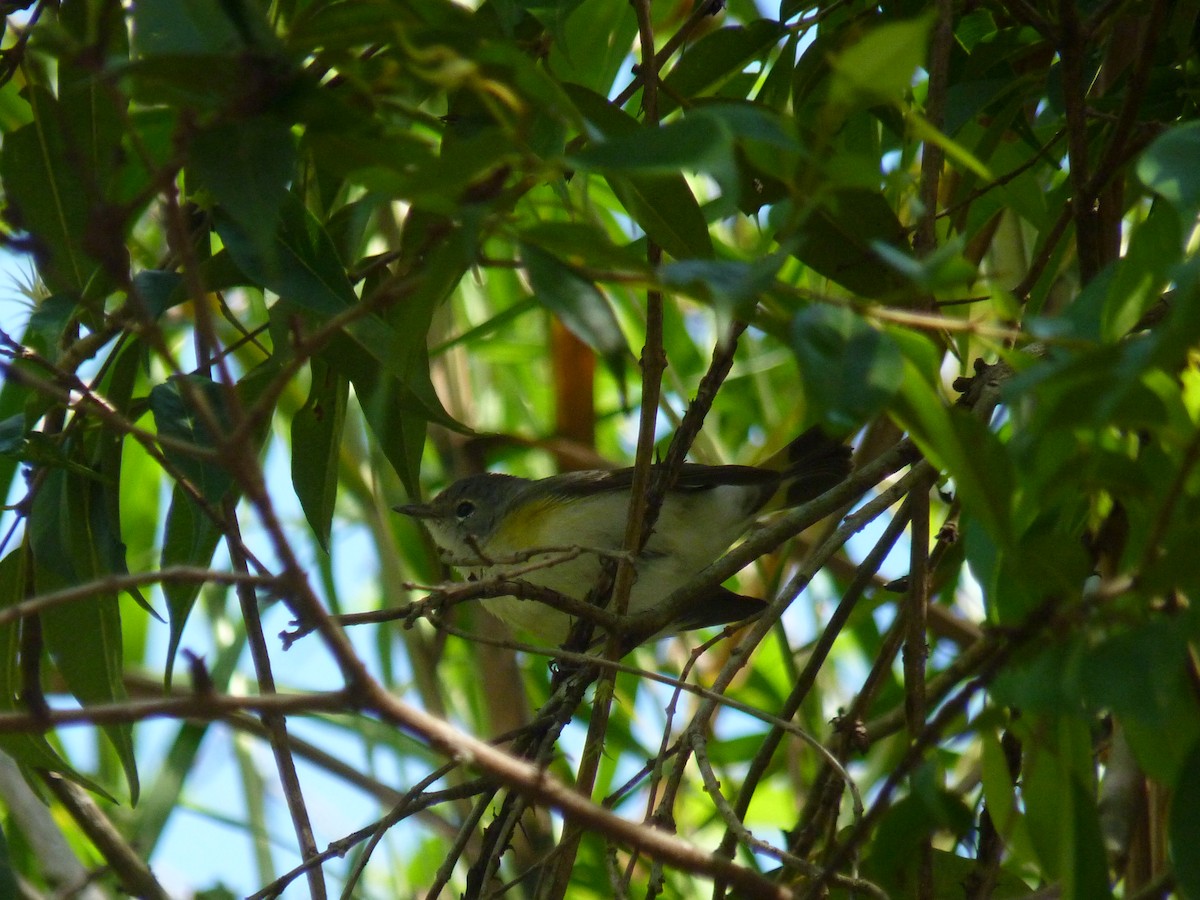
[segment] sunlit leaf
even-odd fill
[[[835,75],[829,96],[833,103],[848,106],[858,102],[868,103],[897,101],[910,89],[917,69],[924,64],[929,32],[933,23],[932,13],[918,18],[879,25],[832,60]]]
[[[1176,207],[1185,220],[1193,219],[1200,206],[1200,180],[1194,162],[1200,152],[1200,123],[1189,122],[1170,129],[1158,136],[1144,152],[1138,161],[1136,169],[1138,177],[1150,188]]]

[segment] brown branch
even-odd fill
[[[276,582],[272,576],[225,572],[190,566],[171,566],[157,571],[118,575],[109,575],[67,588],[36,596],[0,610],[0,626],[34,615],[44,610],[90,598],[99,594],[117,593],[159,583],[203,583],[234,584],[245,582],[253,585],[270,586]]]
[[[870,832],[890,807],[892,795],[921,761],[927,749],[943,739],[946,727],[961,716],[979,691],[985,688],[1014,655],[1044,632],[1052,630],[1055,624],[1054,611],[1060,601],[1052,597],[1032,612],[1018,627],[991,635],[986,641],[994,648],[979,667],[974,678],[948,699],[911,744],[903,757],[891,771],[881,786],[871,807],[859,822],[850,828],[844,840],[834,848],[820,877],[810,881],[804,900],[815,900],[822,895],[828,881],[857,851]]]
[[[1165,0],[1154,0],[1141,34],[1137,51],[1133,55],[1132,70],[1108,146],[1088,185],[1090,193],[1097,194],[1115,177],[1133,134],[1142,106],[1155,58],[1155,50],[1170,4]],[[1095,10],[1083,30],[1090,35],[1095,32],[1097,25],[1107,14],[1108,10]]]
[[[282,789],[285,796],[302,859],[306,860],[317,858],[318,852],[302,789],[289,743],[286,718],[266,712],[260,717],[267,731]],[[275,695],[276,688],[258,606],[258,599],[252,584],[240,580],[235,586],[260,693],[265,696]],[[240,551],[240,529],[234,508],[230,503],[227,519],[227,532],[237,539],[229,543],[230,559],[235,570],[246,574],[246,560]],[[315,865],[306,872],[310,896],[322,900],[327,894],[323,870]]]
[[[152,900],[169,900],[169,895],[159,883],[148,866],[96,803],[87,791],[59,774],[41,771],[42,781],[56,797],[96,848],[107,865],[117,877],[123,891],[130,896]]]
[[[660,830],[623,819],[587,799],[546,772],[544,768],[506,753],[391,695],[374,682],[366,682],[361,700],[365,706],[374,710],[386,721],[429,742],[436,749],[478,769],[531,801],[557,809],[574,825],[603,835],[618,843],[638,850],[684,871],[710,878],[721,877],[742,890],[747,897],[791,898],[791,891],[746,868],[713,858],[708,851]]]
[[[908,519],[907,508],[902,508],[891,520],[878,541],[857,569],[855,576],[816,642],[809,652],[807,661],[779,712],[779,716],[787,721],[794,718],[814,685],[820,670],[866,589],[871,586],[876,573],[905,529]],[[741,786],[735,807],[738,818],[743,818],[747,813],[757,786],[766,773],[785,732],[774,726],[764,737],[751,762]],[[728,828],[718,852],[732,860],[735,846],[736,835]]]
[[[1071,181],[1074,191],[1071,208],[1076,230],[1076,240],[1081,282],[1087,285],[1100,270],[1102,263],[1102,238],[1089,158],[1088,137],[1087,85],[1084,67],[1088,49],[1077,6],[1078,0],[1059,0],[1058,48],[1061,62],[1064,110],[1066,119]]]
[[[909,508],[911,515],[909,584],[902,614],[904,623],[903,665],[905,696],[904,705],[910,738],[915,740],[924,724],[927,712],[927,701],[925,693],[925,674],[929,650],[927,642],[927,611],[929,599],[930,573],[929,563],[930,511],[929,490],[937,474],[931,472],[932,476],[918,481],[909,497]],[[918,900],[934,900],[932,843],[930,835],[924,835],[917,848],[916,889]]]
[[[344,691],[286,695],[276,695],[272,697],[219,695],[206,693],[195,693],[188,696],[92,705],[79,709],[51,709],[44,714],[22,713],[0,713],[0,734],[24,733],[39,734],[57,727],[84,725],[94,726],[136,723],[157,718],[165,718],[206,721],[221,720],[234,713],[248,712],[290,715],[320,712],[345,712],[355,708],[352,695]]]
[[[641,358],[642,384],[639,430],[626,524],[622,548],[631,555],[639,553],[647,542],[657,510],[649,507],[648,500],[662,378],[667,363],[663,346],[663,297],[661,291],[653,289],[647,291],[646,332]],[[588,730],[576,778],[576,791],[590,798],[598,774],[614,691],[611,670],[602,669],[595,690]],[[638,25],[643,89],[642,102],[645,123],[653,129],[659,125],[658,98],[659,81],[650,0],[633,0]],[[551,886],[546,896],[560,900],[566,896],[583,830],[577,822],[566,828],[558,846]],[[632,558],[618,560],[611,590],[611,608],[620,617],[628,610],[629,597],[637,574]],[[615,659],[625,654],[625,640],[620,634],[609,633],[604,656]],[[662,251],[653,239],[647,238],[646,254],[649,265],[656,269],[662,260]],[[607,580],[603,573],[598,588]]]
[[[941,130],[944,124],[946,101],[948,89],[950,56],[954,46],[953,11],[950,0],[937,0],[937,16],[930,48],[928,87],[925,117],[934,129]],[[944,160],[944,151],[938,142],[926,140],[922,146],[919,197],[922,209],[914,237],[914,251],[918,257],[929,256],[937,248],[936,225],[938,215],[939,191]]]
[[[681,47],[699,23],[719,10],[720,4],[709,0],[702,0],[693,5],[690,15],[680,27],[666,42],[652,59],[654,79],[657,83],[658,73],[674,53]],[[615,106],[623,106],[636,92],[644,84],[648,81],[647,74],[648,70],[644,62],[634,68],[634,78],[616,97],[613,102]]]

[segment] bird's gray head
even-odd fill
[[[479,551],[487,542],[522,487],[529,484],[528,480],[507,475],[487,473],[464,478],[452,484],[427,504],[415,504],[394,507],[395,511],[424,521],[436,543],[450,558],[461,562],[479,557]]]

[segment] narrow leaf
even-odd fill
[[[1196,853],[1197,837],[1200,833],[1200,743],[1193,745],[1176,781],[1172,798],[1169,831],[1170,850],[1176,878],[1184,896],[1190,898],[1200,898],[1200,853]]]
[[[3,146],[0,150],[0,171],[9,207],[5,215],[17,226],[30,232],[37,239],[41,273],[51,290],[58,292],[80,292],[95,266],[82,249],[89,216],[88,193],[79,168],[71,164],[68,140],[61,127],[59,103],[43,88],[31,85],[29,95],[34,114],[34,121],[4,136]]]
[[[608,301],[595,285],[550,254],[531,244],[521,244],[522,256],[536,299],[557,315],[566,327],[598,353],[619,375],[629,354],[628,345]]]
[[[712,242],[703,213],[685,179],[681,176],[643,175],[609,176],[608,182],[628,213],[654,242],[675,259],[711,258],[714,252]]]
[[[339,463],[349,386],[348,378],[318,357],[311,361],[312,382],[306,404],[293,416],[291,430],[291,461],[292,481],[306,517],[322,548],[328,552],[330,532],[337,492]]]
[[[27,733],[0,733],[0,749],[18,762],[26,773],[41,769],[58,772],[97,794],[116,802],[102,787],[74,770],[58,753],[43,735]],[[0,626],[0,711],[17,713],[28,712],[17,699],[23,687],[19,672],[18,654],[20,648],[19,623],[13,622]],[[7,608],[25,599],[27,555],[25,549],[19,547],[0,560],[0,609]]]
[[[70,471],[60,469],[48,471],[30,509],[30,539],[35,565],[33,578],[40,594],[89,582],[110,572],[100,557],[100,548],[112,538],[102,536],[107,527],[102,481]],[[72,694],[84,705],[119,702],[126,699],[123,677],[123,645],[120,613],[116,593],[98,591],[92,598],[48,608],[40,614],[45,642]],[[130,724],[103,726],[105,734],[116,750],[128,782],[132,802],[136,804],[139,784]]]
[[[850,309],[815,304],[798,315],[792,325],[792,347],[802,371],[805,395],[812,405],[814,416],[826,419],[839,430],[853,430],[883,408],[899,389],[904,377],[904,362],[899,349],[887,334],[870,326]]]

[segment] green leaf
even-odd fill
[[[1178,216],[1165,204],[1156,202],[1146,217],[1134,230],[1124,257],[1115,264],[1115,270],[1101,316],[1101,332],[1104,340],[1115,342],[1126,336],[1148,309],[1157,302],[1174,274],[1173,270],[1183,248],[1183,237]]]
[[[865,297],[882,297],[904,288],[907,281],[879,257],[877,247],[881,244],[902,248],[908,247],[905,228],[880,192],[846,188],[827,198],[823,204],[802,219],[794,233],[790,235],[786,223],[779,224],[780,242],[792,247],[795,256],[818,273],[843,286],[853,293]],[[780,204],[780,214],[785,213],[789,204]]]
[[[39,593],[48,593],[94,580],[110,573],[101,550],[115,539],[109,532],[103,496],[104,484],[96,478],[60,469],[48,471],[30,506],[29,533],[34,562],[34,581]],[[123,648],[120,612],[116,593],[98,591],[88,599],[46,608],[40,615],[45,642],[72,694],[84,705],[119,702],[126,699],[123,677]],[[103,731],[117,752],[129,786],[131,802],[137,804],[139,783],[130,724],[104,726]]]
[[[566,265],[578,267],[606,267],[618,272],[630,272],[650,277],[651,271],[643,256],[635,253],[629,246],[616,246],[601,228],[588,222],[554,221],[537,223],[521,231],[520,239],[523,244],[532,244],[560,258]]]
[[[195,454],[167,445],[163,450],[165,456],[208,502],[219,505],[233,485],[233,480],[227,468],[219,463],[216,455],[222,447],[213,427],[225,434],[232,429],[223,387],[201,376],[176,376],[152,389],[149,396],[150,406],[159,433],[192,445],[197,450]]]
[[[178,565],[203,567],[210,564],[222,535],[220,528],[184,490],[176,486],[167,512],[161,559],[162,568]],[[163,583],[162,588],[168,611],[169,630],[164,682],[168,689],[172,680],[173,664],[187,620],[202,587],[201,582],[180,582],[171,580]]]
[[[296,197],[290,193],[285,195],[270,252],[265,254],[249,234],[229,215],[217,215],[217,230],[231,257],[251,281],[276,293],[286,302],[324,319],[337,315],[356,304],[358,299],[346,275],[332,242],[320,224]]]
[[[1200,173],[1197,169],[1196,159],[1200,157],[1200,122],[1191,121],[1169,129],[1157,137],[1143,153],[1137,162],[1136,173],[1144,184],[1175,207],[1184,223],[1192,223],[1200,207]]]
[[[607,181],[627,212],[649,237],[666,252],[677,259],[713,257],[713,246],[705,218],[685,178],[677,173],[614,172],[607,175]],[[578,85],[565,85],[566,92],[581,114],[598,133],[610,139],[644,133],[642,124],[601,96]]]
[[[152,320],[156,321],[164,312],[188,300],[183,277],[177,273],[158,270],[142,270],[133,277],[133,287],[139,301],[145,305],[146,311]],[[220,289],[210,285],[210,289]]]
[[[348,395],[349,382],[345,375],[331,368],[318,356],[311,361],[312,382],[307,402],[293,416],[291,428],[292,447],[291,456],[292,482],[306,517],[321,547],[328,552],[330,532],[337,492],[340,457]]]
[[[878,241],[872,241],[872,248],[879,257],[922,292],[931,293],[939,290],[954,289],[966,290],[978,280],[979,274],[977,267],[962,256],[962,241],[949,240],[932,253],[919,259],[906,249],[902,250],[889,243]]]
[[[209,415],[225,434],[231,427],[223,387],[198,376],[179,376],[154,387],[150,394],[150,405],[159,433],[194,445],[198,451],[211,453],[218,450],[219,444],[210,427]],[[161,565],[208,566],[221,536],[221,531],[182,487],[175,486],[167,515]],[[201,458],[166,445],[162,451],[174,468],[218,511],[226,497],[230,495],[234,484],[231,473],[213,459]],[[201,587],[199,582],[181,583],[169,582],[162,585],[170,623],[165,680],[169,686],[175,656],[183,629]],[[202,415],[196,408],[198,403],[207,408],[208,416]]]
[[[291,192],[285,198],[270,257],[264,256],[255,242],[228,217],[218,216],[218,230],[233,260],[251,281],[279,294],[282,302],[323,322],[354,307],[360,302],[343,268],[335,246],[324,229]],[[342,331],[358,346],[357,355],[364,351],[381,370],[404,381],[413,380],[406,395],[427,418],[453,428],[459,427],[445,411],[435,394],[414,371],[424,347],[426,327],[414,324],[427,318],[465,269],[459,240],[446,238],[431,250],[418,295],[393,306],[398,315],[410,318],[405,327],[394,327],[377,313],[368,313],[347,323]],[[334,356],[333,361],[353,377],[349,358]]]
[[[207,189],[244,234],[260,248],[260,252],[269,263],[280,210],[286,198],[288,184],[294,175],[296,152],[289,126],[286,122],[269,117],[256,117],[245,121],[220,122],[202,130],[194,137],[189,147],[189,174],[195,176],[199,186]]]
[[[1090,737],[1085,723],[1076,715],[1069,714],[1050,719],[1044,718],[1024,724],[1026,753],[1022,773],[1023,794],[1033,846],[1048,875],[1063,882],[1063,896],[1111,898],[1105,855],[1097,810]]]
[[[125,154],[122,149],[123,120],[127,112],[127,102],[118,107],[116,98],[121,96],[104,84],[94,71],[65,62],[59,73],[59,116],[70,146],[71,157],[80,177],[89,190],[93,199],[117,199],[111,197],[113,182]],[[124,22],[118,15],[110,25],[124,31]],[[106,237],[93,232],[87,236],[93,243]],[[121,233],[115,230],[112,236],[121,244]],[[113,65],[117,62],[114,49]]]
[[[227,3],[210,0],[141,0],[133,9],[133,50],[138,55],[230,54],[243,48],[246,44],[248,4],[239,0]],[[260,35],[267,29],[262,22],[257,30]]]
[[[743,26],[731,26],[711,31],[686,49],[675,66],[668,72],[664,80],[666,89],[659,92],[659,113],[664,116],[679,107],[676,98],[683,97],[692,100],[704,94],[714,92],[734,76],[741,74],[749,64],[765,56],[789,32],[781,23],[765,19],[756,19]]]
[[[638,175],[624,176],[610,175],[607,180],[626,211],[651,239],[675,259],[711,258],[714,252],[712,240],[702,211],[685,179],[681,176],[653,175]]]
[[[584,0],[567,20],[562,30],[562,37],[551,44],[548,67],[563,83],[576,83],[607,96],[627,57],[627,51],[637,34],[636,16],[631,5],[602,0]],[[608,36],[607,40],[599,41],[594,38],[598,33]]]
[[[71,145],[63,127],[61,109],[54,97],[41,87],[31,85],[29,95],[35,121],[5,135],[0,154],[0,171],[8,203],[7,217],[18,227],[28,231],[36,238],[40,273],[53,292],[80,293],[96,265],[83,250],[91,209],[87,187],[79,167],[71,162]]]
[[[971,815],[958,796],[935,783],[927,766],[924,776],[920,770],[914,775],[912,793],[893,804],[881,820],[872,846],[868,870],[894,897],[914,897],[920,846],[923,840],[940,832],[948,831],[956,837],[963,835],[971,828]]]
[[[924,64],[929,33],[934,21],[933,13],[929,13],[911,20],[886,23],[871,30],[858,41],[832,59],[833,77],[829,101],[836,106],[851,107],[856,105],[895,102],[901,100],[911,88],[917,69]]]
[[[102,787],[74,770],[58,753],[42,734],[27,733],[0,733],[0,748],[20,765],[28,777],[31,771],[46,770],[60,773],[99,795],[116,802]],[[16,622],[0,625],[0,711],[8,713],[22,713],[28,711],[18,699],[24,687],[21,680],[19,663],[20,643],[20,625]],[[0,559],[0,609],[6,609],[25,599],[27,555],[25,548],[18,548]]]
[[[402,483],[412,497],[420,493],[420,464],[428,429],[428,418],[414,412],[410,394],[406,388],[394,379],[381,378],[377,368],[369,365],[356,365],[347,371],[364,416],[386,458],[396,471]],[[338,344],[334,342],[322,355],[331,362],[340,355]],[[420,368],[413,374],[419,374],[428,382],[428,360],[423,355]]]
[[[812,406],[814,416],[826,420],[837,430],[854,430],[885,406],[898,391],[904,376],[904,361],[899,349],[887,334],[871,326],[849,308],[815,304],[802,311],[792,322],[791,345],[800,365],[806,397]]]
[[[1170,852],[1176,878],[1183,895],[1188,898],[1200,898],[1200,853],[1196,853],[1197,837],[1200,833],[1200,742],[1193,744],[1175,783],[1172,796],[1169,829]]]
[[[775,277],[783,261],[783,255],[772,254],[752,263],[733,260],[686,260],[667,264],[660,269],[659,278],[664,285],[684,291],[705,301],[728,317],[748,320],[762,295],[775,283]]]
[[[597,352],[613,370],[616,377],[620,378],[630,352],[623,333],[607,300],[594,283],[584,278],[550,254],[531,244],[521,244],[521,253],[536,299],[557,315],[568,329]]]
[[[1013,463],[1002,443],[982,422],[961,408],[946,408],[941,398],[924,379],[907,371],[892,412],[926,455],[953,478],[956,492],[962,501],[964,513],[979,520],[1001,548],[1009,547],[1014,539],[1013,510],[1015,475]]]
[[[657,127],[647,127],[617,135],[592,144],[568,159],[570,164],[583,168],[599,169],[609,173],[675,174],[681,170],[706,171],[727,165],[733,135],[713,116],[695,115]]]
[[[10,852],[7,838],[2,828],[0,828],[0,897],[16,897],[20,896],[13,860]]]

